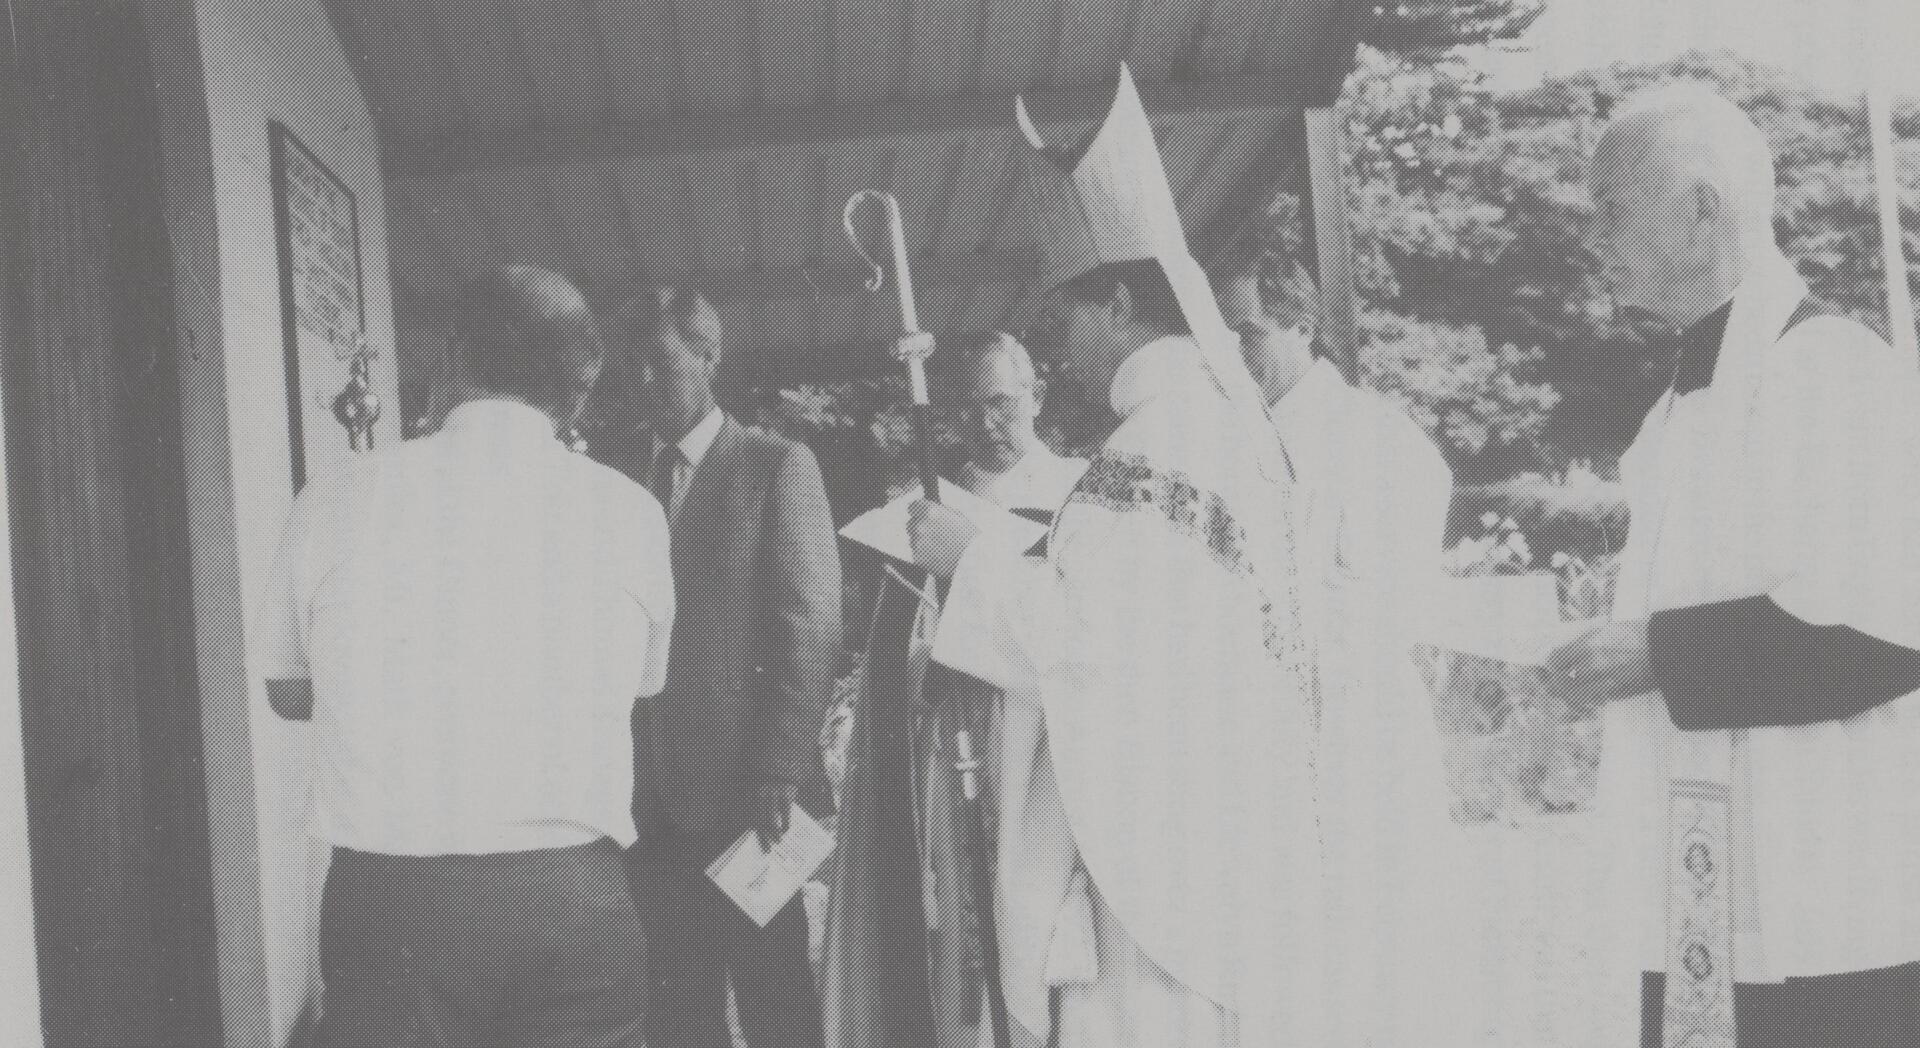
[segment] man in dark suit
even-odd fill
[[[648,1044],[654,1048],[730,1048],[725,1001],[730,976],[744,1033],[751,1048],[807,1048],[821,1044],[820,1015],[809,963],[807,921],[799,895],[763,929],[752,922],[704,876],[707,865],[747,829],[769,844],[785,833],[792,804],[825,794],[818,734],[841,648],[841,574],[834,528],[816,459],[805,446],[734,421],[717,407],[711,385],[721,352],[721,324],[710,302],[697,291],[662,286],[642,292],[617,313],[609,355],[624,374],[607,388],[593,453],[650,486],[670,516],[672,565],[680,600],[664,690],[636,714],[636,819],[640,839],[629,855],[649,939]]]

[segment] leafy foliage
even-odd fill
[[[1363,16],[1362,38],[1373,46],[1386,50],[1419,54],[1441,52],[1462,44],[1478,44],[1517,37],[1545,11],[1544,0],[1410,0],[1402,3],[1382,3]]]
[[[1439,443],[1463,485],[1497,485],[1524,474],[1557,474],[1579,459],[1607,478],[1668,375],[1664,334],[1615,311],[1581,236],[1592,210],[1585,170],[1594,144],[1616,108],[1644,89],[1676,79],[1708,82],[1751,113],[1773,142],[1779,174],[1778,239],[1825,305],[1885,331],[1871,165],[1862,106],[1818,94],[1791,77],[1725,54],[1689,56],[1655,65],[1619,65],[1546,82],[1525,92],[1495,93],[1466,50],[1424,52],[1410,26],[1456,25],[1443,40],[1475,39],[1500,18],[1520,18],[1537,3],[1420,0],[1376,13],[1401,28],[1369,35],[1395,52],[1366,47],[1341,101],[1350,148],[1349,206],[1359,264],[1362,378],[1402,402]],[[902,443],[906,420],[902,384],[893,378],[761,392],[745,413],[816,446],[841,516],[857,511],[912,480]],[[1920,259],[1920,113],[1908,104],[1896,110],[1896,134],[1902,137],[1901,195],[1909,258]],[[1298,201],[1281,199],[1268,212],[1270,241],[1297,251],[1302,238]],[[1565,548],[1598,552],[1581,540]]]
[[[1369,381],[1412,392],[1417,416],[1427,423],[1463,478],[1486,482],[1587,457],[1608,473],[1666,378],[1660,333],[1614,312],[1580,234],[1593,209],[1585,183],[1587,158],[1613,109],[1639,91],[1672,80],[1706,81],[1748,111],[1773,141],[1779,174],[1778,239],[1825,305],[1886,331],[1869,148],[1861,106],[1819,95],[1794,78],[1730,55],[1692,55],[1652,66],[1617,66],[1550,81],[1525,92],[1498,94],[1487,89],[1484,76],[1459,52],[1433,60],[1365,50],[1344,98],[1351,144],[1351,208],[1361,266],[1360,292],[1367,311],[1401,318],[1405,327],[1364,322],[1370,342],[1385,334],[1400,347],[1380,357]],[[1469,365],[1452,394],[1486,387],[1483,399],[1539,416],[1489,428],[1494,438],[1479,443],[1477,427],[1445,427],[1441,401],[1422,410],[1420,389],[1435,390],[1431,377],[1395,379],[1389,373],[1400,367],[1442,368],[1442,359]],[[1896,111],[1896,134],[1901,137],[1902,214],[1909,259],[1920,257],[1920,111],[1908,105]],[[1478,331],[1487,346],[1521,347],[1489,372],[1481,355],[1461,350],[1461,331]],[[1514,402],[1499,390],[1510,382],[1519,388],[1547,385],[1556,395]],[[1506,434],[1518,438],[1539,454],[1516,454]]]

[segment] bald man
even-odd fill
[[[1737,107],[1701,89],[1671,89],[1635,104],[1604,133],[1594,158],[1595,246],[1618,306],[1648,313],[1674,328],[1670,383],[1622,463],[1633,515],[1611,619],[1554,654],[1545,671],[1571,702],[1606,705],[1599,800],[1620,893],[1612,909],[1639,978],[1643,1045],[1848,1047],[1920,1044],[1920,687],[1920,520],[1911,488],[1920,471],[1920,390],[1914,367],[1859,323],[1824,315],[1772,240],[1774,172],[1766,139]]]

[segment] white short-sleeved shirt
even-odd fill
[[[516,401],[480,400],[458,407],[438,434],[359,458],[341,473],[312,483],[297,499],[275,565],[255,647],[266,679],[311,679],[314,693],[314,835],[330,843],[365,851],[415,855],[504,852],[568,846],[605,836],[633,843],[631,708],[663,687],[674,606],[667,525],[658,502],[642,487],[558,443],[549,417]]]

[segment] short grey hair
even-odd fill
[[[1741,224],[1741,235],[1751,245],[1763,239],[1771,243],[1776,190],[1774,158],[1767,137],[1744,111],[1718,93],[1699,83],[1680,82],[1655,89],[1636,97],[1609,125],[1596,148],[1596,162],[1607,156],[1632,166],[1655,160],[1709,184],[1723,197]]]

